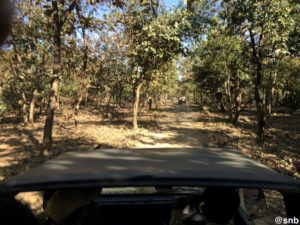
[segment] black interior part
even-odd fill
[[[254,225],[251,219],[239,206],[239,198],[237,190],[234,188],[207,187],[203,192],[190,192],[196,188],[185,187],[184,193],[170,192],[168,188],[166,193],[162,193],[142,194],[138,193],[124,194],[121,192],[117,194],[106,193],[97,197],[93,202],[88,205],[82,206],[58,223],[61,225],[94,225],[98,224],[105,225],[115,224],[122,225],[173,225],[177,224],[190,225],[204,225],[208,222],[220,221],[220,217],[226,219],[226,224],[232,220],[235,225]],[[45,191],[44,196],[44,201],[48,201],[52,194],[50,191]],[[65,201],[72,201],[70,198]]]
[[[103,195],[99,197],[90,205],[77,210],[64,220],[64,225],[73,225],[77,224],[84,225],[92,225],[96,224],[107,225],[111,225],[115,224],[122,225],[171,225],[175,224],[194,225],[202,225],[206,224],[205,216],[202,212],[201,204],[208,204],[202,195],[184,195],[158,194],[152,195],[142,194],[136,195]],[[250,217],[246,217],[246,215],[239,215],[238,211],[232,215],[232,218],[236,217],[235,224],[242,225],[252,225]],[[223,202],[223,209],[225,212],[228,202]],[[221,213],[216,211],[215,217]],[[214,204],[218,204],[218,202],[211,202]],[[247,223],[244,219],[249,220]],[[226,196],[230,200],[230,196]]]
[[[49,200],[55,192],[55,190],[47,190],[43,192],[43,209],[45,209],[47,204]]]
[[[119,205],[172,205],[173,203],[173,196],[171,195],[102,195],[96,199],[95,202],[96,203],[100,206],[106,205],[110,206],[111,204],[112,206]]]
[[[203,214],[207,219],[209,222],[217,224],[228,224],[232,218],[236,215],[240,204],[240,199],[238,194],[235,188],[224,188],[212,187],[208,187],[204,192],[203,194],[204,204],[202,208]]]
[[[14,198],[13,196],[5,195],[0,194],[0,224],[7,225],[21,225],[19,224],[28,225],[37,225],[37,223],[32,212],[27,206],[23,204],[19,201]]]
[[[255,225],[250,216],[240,207],[239,208],[238,213],[235,217],[235,224],[238,225]]]
[[[88,208],[78,210],[65,221],[65,225],[71,225],[78,224],[79,220],[81,225],[117,225],[164,225],[169,224],[172,208],[172,204],[154,204],[138,205],[138,204],[104,205],[93,204],[93,205],[88,206]]]
[[[288,218],[292,218],[297,217],[295,218],[300,218],[300,212],[299,208],[300,198],[300,193],[286,192],[282,192],[283,197],[284,199],[286,210],[287,216]]]
[[[169,225],[174,207],[174,195],[170,194],[156,194],[152,195],[142,194],[133,194],[131,195],[101,195],[90,205],[77,210],[64,220],[64,225],[75,225],[73,224],[90,225],[98,224],[105,225],[111,225],[115,224],[122,225]],[[200,202],[203,196],[191,195],[182,195],[181,198],[183,199],[182,203],[179,207],[181,212],[180,213],[182,218],[184,208],[188,205],[194,205]],[[188,221],[197,221],[197,219],[192,218]],[[183,223],[187,225],[192,223]]]

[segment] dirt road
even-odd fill
[[[182,105],[174,105],[167,108],[162,109],[160,113],[159,124],[158,129],[154,132],[149,132],[145,135],[141,135],[139,141],[135,147],[140,148],[145,148],[176,147],[203,147],[207,146],[208,140],[205,135],[203,131],[203,127],[205,122],[198,121],[199,111],[196,106]]]

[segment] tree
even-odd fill
[[[48,155],[48,151],[51,149],[52,141],[52,131],[53,127],[54,113],[56,108],[59,86],[60,67],[61,61],[61,44],[62,35],[67,33],[71,31],[72,27],[70,17],[77,3],[77,0],[69,1],[62,1],[52,0],[51,2],[46,4],[45,7],[46,8],[45,13],[49,20],[49,27],[52,31],[53,55],[53,71],[51,79],[51,90],[47,109],[44,130],[43,143],[44,153]]]
[[[142,100],[142,106],[146,106],[145,105],[146,102],[151,103],[150,105],[149,103],[149,110],[153,109],[152,108],[152,104],[153,102],[157,108],[159,105],[166,101],[168,96],[172,96],[176,95],[176,82],[178,78],[177,68],[175,60],[171,62],[166,64],[156,71],[151,78],[151,80],[149,80],[145,83],[145,87],[143,91],[141,92]]]
[[[220,28],[212,27],[207,37],[207,41],[201,44],[194,52],[194,60],[195,62],[193,68],[194,75],[198,81],[201,87],[212,93],[215,93],[215,97],[221,110],[224,110],[222,96],[225,96],[225,99],[229,120],[233,124],[237,123],[240,112],[240,107],[242,100],[242,93],[244,88],[249,85],[249,76],[247,67],[247,63],[244,62],[242,55],[244,55],[243,48],[243,44],[240,38],[236,35],[229,35],[224,26],[218,27]]]
[[[133,114],[132,119],[133,129],[138,129],[137,120],[138,105],[140,94],[140,90],[147,80],[151,80],[152,76],[155,75],[155,71],[160,69],[162,66],[171,61],[182,51],[182,29],[188,22],[185,17],[184,12],[179,10],[171,14],[165,11],[161,12],[159,16],[159,9],[157,5],[155,11],[153,8],[151,3],[145,3],[139,4],[128,5],[125,15],[121,15],[124,19],[125,33],[128,39],[127,48],[129,62],[132,66],[132,68],[136,73],[132,75],[134,79],[133,83],[134,93]]]
[[[300,98],[300,60],[297,58],[293,58],[290,56],[285,56],[278,64],[278,70],[276,87],[275,92],[276,97],[277,101],[277,105],[282,106],[289,108],[289,112],[292,114],[299,108]]]
[[[46,79],[47,70],[45,67],[45,62],[47,59],[47,55],[45,50],[47,47],[47,43],[41,44],[41,42],[45,36],[41,30],[43,29],[43,23],[41,17],[41,7],[37,5],[31,6],[35,3],[25,0],[15,2],[15,7],[17,14],[14,19],[12,27],[11,38],[6,43],[11,50],[8,50],[2,55],[4,60],[3,63],[7,69],[6,76],[6,85],[3,91],[4,98],[3,99],[8,109],[14,112],[18,116],[21,114],[25,124],[34,120],[34,109],[38,94]],[[18,90],[12,87],[15,85],[18,86]]]
[[[83,41],[83,45],[82,49],[83,53],[82,60],[82,66],[80,74],[80,82],[77,93],[77,97],[75,102],[74,113],[75,126],[77,126],[78,122],[78,121],[77,117],[81,101],[82,101],[83,93],[83,87],[85,79],[85,74],[87,69],[88,59],[88,37],[86,33],[88,28],[92,26],[93,20],[92,22],[93,17],[93,13],[95,10],[95,5],[92,6],[90,10],[86,12],[86,16],[85,13],[83,9],[87,8],[91,5],[87,3],[84,3],[80,5],[78,2],[75,7],[81,30],[81,33]]]
[[[294,19],[290,16],[291,8],[291,4],[286,0],[282,1],[278,0],[268,0],[246,1],[237,0],[231,1],[222,1],[223,10],[220,13],[227,22],[228,29],[237,32],[242,38],[244,40],[248,42],[248,48],[252,55],[249,59],[253,67],[252,76],[254,83],[254,93],[256,105],[257,117],[257,135],[258,141],[263,141],[262,137],[264,128],[266,115],[263,97],[263,82],[265,74],[265,65],[270,59],[275,60],[282,55],[288,54],[287,43],[289,35],[293,29],[294,25]]]

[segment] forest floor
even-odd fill
[[[250,157],[276,170],[280,173],[299,178],[300,148],[300,115],[291,116],[287,114],[273,114],[266,126],[265,141],[263,145],[257,143],[255,137],[255,115],[252,111],[242,113],[237,125],[233,125],[227,122],[227,114],[214,112],[205,107],[201,111],[197,105],[182,105],[170,104],[151,111],[142,110],[139,115],[139,123],[140,129],[136,131],[131,130],[131,114],[130,109],[112,107],[108,108],[87,108],[80,111],[79,125],[75,128],[72,111],[67,109],[59,110],[56,114],[53,135],[53,153],[48,157],[40,155],[40,145],[42,141],[44,117],[38,118],[34,124],[25,126],[16,123],[8,117],[0,122],[0,181],[9,177],[27,170],[55,156],[67,151],[76,151],[92,149],[101,144],[103,148],[139,148],[190,147],[217,147],[238,149]],[[37,214],[41,212],[41,199],[39,193],[25,193],[16,197],[28,203],[33,208]],[[277,206],[282,204],[282,199],[278,203],[279,194],[266,192],[268,205],[276,215],[282,215],[282,207]]]

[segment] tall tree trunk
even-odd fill
[[[291,90],[291,97],[290,97],[291,99],[290,112],[289,112],[292,116],[293,114],[297,109],[297,95],[295,91]]]
[[[164,102],[164,97],[162,93],[158,96],[160,96],[159,99],[159,105],[162,105]]]
[[[225,82],[225,89],[227,100],[227,108],[228,108],[227,110],[229,118],[229,121],[232,122],[233,120],[232,105],[232,96],[230,86],[230,78],[228,75]]]
[[[29,122],[32,123],[34,122],[34,114],[35,104],[38,92],[37,89],[34,89],[33,94],[33,96],[30,103],[29,118]]]
[[[262,75],[262,53],[261,49],[256,50],[256,43],[251,29],[249,29],[250,36],[251,40],[251,44],[253,57],[253,63],[256,67],[255,76],[254,74],[255,79],[255,83],[254,92],[256,105],[257,115],[257,138],[258,142],[262,142],[262,137],[264,130],[264,124],[265,120],[264,109],[263,98],[261,98],[259,91],[261,87]],[[258,47],[260,47],[263,37],[263,30],[259,38]]]
[[[84,79],[82,75],[80,82],[79,89],[78,88],[77,98],[75,103],[74,114],[74,122],[76,127],[78,124],[78,114],[80,106],[80,104],[82,100],[83,97],[82,92],[83,85]]]
[[[142,102],[140,107],[143,108],[145,108],[145,106],[148,101],[149,97],[147,91],[145,95],[141,100],[141,102]]]
[[[133,113],[132,121],[133,123],[133,128],[134,130],[138,129],[137,118],[138,109],[140,93],[141,88],[144,82],[143,80],[140,80],[138,84],[137,84],[134,92],[134,96]]]
[[[45,152],[43,153],[48,154],[48,151],[51,150],[52,144],[52,132],[54,116],[55,111],[56,107],[57,98],[58,94],[59,83],[59,79],[57,78],[53,78],[51,84],[51,92],[47,108],[46,113],[46,119],[44,128],[43,145]]]
[[[259,87],[256,83],[255,86],[255,99],[256,103],[257,117],[257,138],[260,143],[262,140],[263,131],[264,125],[264,108],[262,99],[260,98],[259,91]],[[258,80],[258,79],[259,78],[255,79]],[[257,84],[257,81],[256,82]]]
[[[136,83],[133,83],[132,88],[132,101],[134,104],[136,93],[136,87],[137,89]]]
[[[260,83],[261,85],[262,72],[261,63],[258,63],[256,71],[255,87],[254,91],[255,97],[256,106],[257,114],[257,138],[260,143],[262,140],[263,131],[264,127],[264,116],[265,118],[264,111],[264,107],[263,100],[260,95],[259,93]]]
[[[57,98],[56,105],[56,109],[59,110],[61,109],[60,100],[60,95],[58,95]]]
[[[65,104],[64,99],[61,95],[59,98],[60,104],[60,108],[63,109],[64,107],[64,102]]]
[[[234,101],[235,107],[234,111],[235,109],[234,116],[232,122],[234,124],[236,124],[238,120],[240,113],[240,107],[242,99],[242,95],[240,89],[240,84],[239,80],[237,80],[235,88],[235,97]]]
[[[217,103],[217,107],[219,111],[220,112],[224,112],[226,111],[224,105],[222,101],[222,93],[220,92],[216,92],[215,95]],[[200,104],[204,105],[206,104],[203,94],[201,94]]]
[[[275,82],[276,82],[277,73],[276,71],[274,75],[270,75],[268,82],[268,85],[266,89],[266,112],[267,116],[270,116],[272,113],[273,98]]]
[[[24,124],[28,124],[28,110],[26,97],[24,92],[23,91],[21,95],[22,99],[22,115]]]
[[[61,29],[61,25],[58,18],[54,19],[54,21],[58,23],[55,25],[56,31],[55,29],[54,42],[54,47],[53,68],[53,73],[51,83],[51,90],[48,104],[46,113],[46,117],[44,129],[43,144],[43,154],[47,155],[49,154],[49,150],[51,150],[52,144],[52,133],[54,116],[55,110],[57,106],[57,102],[59,86],[59,75],[60,71],[61,55],[61,39],[60,35]]]
[[[151,112],[152,108],[152,105],[153,101],[151,96],[149,99],[148,97],[148,108]]]
[[[83,63],[81,73],[80,83],[79,88],[77,93],[77,97],[75,105],[74,113],[74,117],[75,125],[76,127],[78,124],[78,114],[80,106],[81,100],[82,102],[83,95],[82,91],[84,83],[85,77],[85,72],[86,72],[88,56],[87,51],[87,37],[85,34],[85,25],[82,25],[82,32],[84,40],[84,50]]]
[[[101,101],[102,103],[101,99],[102,101],[101,94],[98,90],[97,92],[97,107],[98,109],[101,105]]]
[[[122,98],[124,87],[122,86],[119,91],[118,98],[117,96],[117,101],[120,107],[122,104]]]
[[[88,88],[86,89],[85,98],[84,105],[87,106],[88,100],[88,94],[89,96],[88,92]]]
[[[44,129],[43,144],[43,154],[48,155],[51,149],[52,145],[52,132],[54,116],[55,111],[57,106],[57,102],[59,86],[59,79],[61,59],[61,37],[62,27],[64,23],[77,4],[76,0],[71,3],[67,9],[63,9],[58,6],[58,1],[52,0],[52,10],[53,28],[54,32],[53,37],[53,47],[54,51],[53,58],[53,73],[51,81],[51,90],[48,104],[46,113],[46,117]],[[60,1],[60,3],[64,4],[64,1]]]

